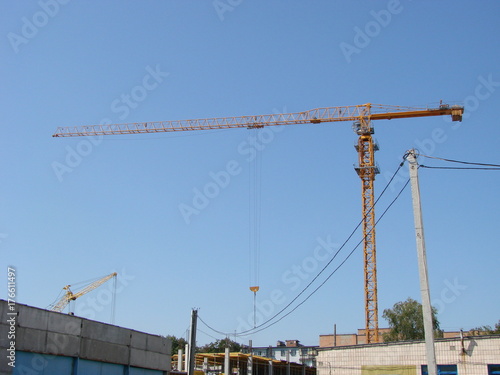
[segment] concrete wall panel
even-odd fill
[[[140,367],[145,367],[145,364],[147,364],[146,350],[143,350],[131,348],[130,351],[130,364],[131,366]]]
[[[170,368],[167,356],[159,353],[148,351],[146,353],[146,358],[147,362],[151,368],[159,370],[163,370],[165,371],[169,369]]]
[[[82,338],[80,349],[80,358],[122,364],[128,364],[129,358],[129,347],[127,346],[92,339]]]
[[[0,323],[5,323],[7,318],[8,306],[8,304],[6,303],[0,303]]]
[[[46,349],[48,354],[60,355],[74,357],[78,357],[80,348],[80,337],[76,336],[58,333],[50,332],[50,330],[47,334],[47,342]]]
[[[84,319],[82,323],[82,328],[81,335],[83,338],[87,338],[123,345],[130,345],[130,330],[123,328],[102,323],[88,320]]]
[[[46,349],[47,331],[35,329],[21,327],[17,327],[16,338],[16,350],[34,351],[33,352],[45,353]]]
[[[12,367],[8,365],[8,361],[3,360],[1,361],[0,362],[0,375],[11,375],[12,373],[13,368]]]
[[[150,351],[145,351],[131,348],[131,366],[140,367],[147,367],[152,369],[165,371],[170,370],[170,356],[166,354],[152,352]]]
[[[48,325],[48,321],[49,311],[41,309],[34,308],[23,305],[16,305],[19,313],[18,318],[18,322],[19,326],[23,327],[40,329],[47,330]]]
[[[135,331],[131,331],[131,347],[139,349],[146,350],[147,344],[148,335],[144,333]]]
[[[9,354],[8,353],[7,349],[11,348],[10,347],[10,339],[8,338],[9,326],[5,324],[0,324],[0,352],[2,357],[0,360],[0,375],[7,375],[12,373],[12,367],[7,365],[9,360],[5,357]],[[2,321],[6,321],[3,318]]]
[[[81,318],[64,314],[49,314],[48,319],[48,330],[53,332],[74,335],[79,336],[81,333],[81,328],[82,320]]]
[[[136,331],[65,314],[19,304],[15,304],[19,314],[16,318],[16,350],[20,353],[32,353],[61,358],[79,358],[87,360],[126,365],[130,365],[141,368],[166,371],[170,369],[170,355],[171,341],[165,338]],[[10,325],[5,323],[7,318],[2,318],[5,322],[0,324],[0,347],[4,352],[8,347],[9,341],[7,337]],[[5,317],[8,307],[7,301],[0,299],[0,310]],[[0,375],[10,373],[10,369],[3,366],[0,370]]]
[[[149,336],[147,341],[147,345],[146,350],[161,353],[166,352],[170,352],[170,348],[168,346],[169,340],[160,336]]]
[[[10,339],[9,341],[8,334],[10,326],[9,326],[5,324],[0,324],[0,350],[1,348],[3,353],[3,349],[9,347]]]

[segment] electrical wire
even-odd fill
[[[197,331],[198,331],[216,340],[218,340],[218,338],[209,334],[206,332],[198,328],[197,327]]]
[[[334,269],[322,283],[318,286],[303,300],[291,310],[274,322],[270,322],[295,301],[307,288],[312,282],[308,284],[308,286],[302,290],[297,297],[279,312],[265,322],[253,329],[234,334],[234,336],[246,336],[260,332],[276,324],[293,312],[315,294],[346,262],[363,242],[366,236],[365,235],[357,244],[338,266]],[[409,178],[397,195],[384,211],[377,221],[371,231],[367,235],[373,231],[378,223],[400,196],[410,181]],[[210,326],[199,316],[198,317],[203,324],[213,331],[223,335],[227,335],[227,333],[217,330]],[[315,279],[319,276],[318,274]]]
[[[229,334],[229,333],[221,331],[218,330],[212,327],[204,321],[200,315],[199,313],[198,315],[198,320],[199,320],[208,328],[214,332],[215,332],[223,336],[228,336]],[[240,335],[237,333],[236,333],[231,334],[236,337]]]
[[[275,324],[287,316],[306,301],[335,273],[348,259],[371,232],[367,233],[337,268],[330,274],[326,280],[298,305],[274,323],[270,323],[274,319],[282,313],[301,296],[326,269],[333,261],[350,240],[361,225],[367,216],[374,208],[377,203],[382,197],[403,165],[405,161],[401,162],[391,178],[386,185],[382,192],[360,222],[359,222],[355,228],[337,251],[330,260],[306,286],[302,290],[292,301],[265,322],[251,329],[237,333],[233,333],[234,336],[245,336],[266,329]],[[384,212],[382,216],[378,219],[372,231],[374,230],[376,225],[391,206],[400,195],[409,182],[409,179],[408,181],[393,201]],[[210,326],[198,316],[201,322],[206,326],[213,331],[223,335],[228,335],[227,333],[217,330]],[[262,327],[269,323],[267,327]]]
[[[367,216],[382,197],[403,165],[404,161],[400,163],[400,164],[387,184],[377,199],[357,225],[344,242],[329,261],[308,284],[304,287],[300,293],[285,306],[273,316],[265,322],[254,328],[249,330],[238,333],[244,335],[251,333],[255,329],[259,328],[268,323],[277,317],[291,305],[311,286],[333,261],[354,235],[358,229],[362,224]],[[362,243],[368,234],[361,240]]]
[[[500,167],[496,168],[492,167],[448,167],[432,166],[428,166],[420,164],[419,163],[419,167],[423,168],[432,169],[436,169],[455,170],[500,170]]]
[[[473,165],[492,167],[500,168],[500,164],[484,163],[479,163],[473,162],[461,161],[450,159],[442,158],[419,154],[418,156],[420,156],[432,159],[440,160],[448,162],[464,164]],[[434,167],[437,168],[439,167]],[[447,168],[450,169],[452,168]]]
[[[335,274],[344,264],[352,255],[355,251],[363,242],[367,235],[374,231],[375,228],[378,223],[388,211],[400,196],[409,183],[410,181],[409,178],[405,184],[397,195],[380,216],[375,225],[369,233],[357,243],[357,244],[338,266],[333,270],[323,282],[319,285],[302,301],[291,310],[277,320],[264,327],[250,333],[252,334],[257,333],[270,327],[277,323],[289,315],[308,300],[311,297]]]

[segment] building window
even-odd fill
[[[488,366],[488,375],[500,375],[500,365],[491,364],[489,365]]]
[[[285,350],[281,350],[281,356],[284,357],[286,356]]]
[[[297,350],[296,349],[292,349],[291,352],[291,356],[296,356],[297,354]]]
[[[438,375],[457,375],[457,366],[455,365],[437,365],[438,373]],[[427,365],[422,365],[421,368],[421,374],[424,375],[428,375]]]

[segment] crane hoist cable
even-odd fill
[[[354,247],[344,258],[338,266],[313,290],[300,302],[289,311],[278,319],[274,321],[270,321],[277,316],[277,314],[270,319],[265,323],[260,325],[258,329],[251,332],[247,333],[240,334],[240,336],[245,336],[249,334],[254,334],[264,330],[276,324],[292,313],[311,298],[320,288],[324,286],[329,279],[341,268],[359,247],[364,241],[363,237]],[[376,221],[375,226],[385,215],[388,211],[401,195],[408,185],[410,181],[409,178],[404,185],[400,190],[394,199],[391,201],[387,207]]]
[[[261,182],[262,166],[262,150],[255,150],[255,157],[250,161],[249,172],[249,270],[249,288],[253,295],[253,312],[254,328],[256,325],[256,313],[257,293],[260,288],[259,284],[260,270],[261,227],[261,194],[262,186]],[[260,128],[256,127],[251,131],[256,139]]]
[[[113,284],[112,295],[111,310],[111,314],[110,323],[114,325],[115,321],[116,309],[116,303],[117,281],[117,277],[113,277]]]
[[[85,286],[79,290],[74,292],[71,289],[72,285],[66,285],[63,289],[64,293],[62,297],[58,301],[54,303],[50,306],[50,310],[58,312],[62,312],[71,301],[74,301],[78,298],[86,294],[100,286],[112,278],[116,279],[117,273],[113,271],[113,273],[103,277]]]
[[[362,219],[350,233],[339,248],[325,265],[307,285],[285,306],[265,321],[256,327],[233,334],[235,337],[251,335],[266,329],[279,322],[294,311],[303,304],[325,284],[343,265],[352,255],[355,251],[364,241],[364,237],[358,241],[351,251],[331,273],[307,296],[289,311],[285,313],[286,310],[303,294],[309,289],[312,285],[326,270],[339,254],[347,245],[364,221]],[[374,203],[376,206],[388,189],[404,164],[403,160],[399,165]],[[383,212],[376,222],[377,225],[400,196],[409,183],[409,178],[403,187]],[[215,329],[202,320],[201,316],[198,316],[202,323],[210,329],[215,332],[223,335],[227,335],[227,333]],[[374,209],[375,205],[371,208]]]
[[[359,105],[316,108],[301,112],[274,114],[196,119],[145,122],[122,124],[107,124],[59,127],[52,137],[98,136],[102,135],[131,134],[229,129],[234,128],[258,128],[266,126],[291,125],[304,124],[304,126],[315,126],[319,124],[346,121],[354,122],[358,140],[356,147],[358,152],[359,166],[355,168],[361,180],[362,211],[364,239],[365,327],[367,343],[379,342],[378,316],[377,277],[376,266],[375,213],[372,209],[374,198],[374,184],[375,176],[379,171],[375,163],[374,152],[378,149],[371,135],[375,132],[371,123],[376,120],[386,120],[441,116],[451,116],[452,121],[462,121],[464,107],[459,105],[448,105],[441,101],[438,107],[417,107],[386,105],[368,103]]]

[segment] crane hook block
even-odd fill
[[[249,288],[252,292],[256,293],[260,289],[259,286],[252,286]]]

